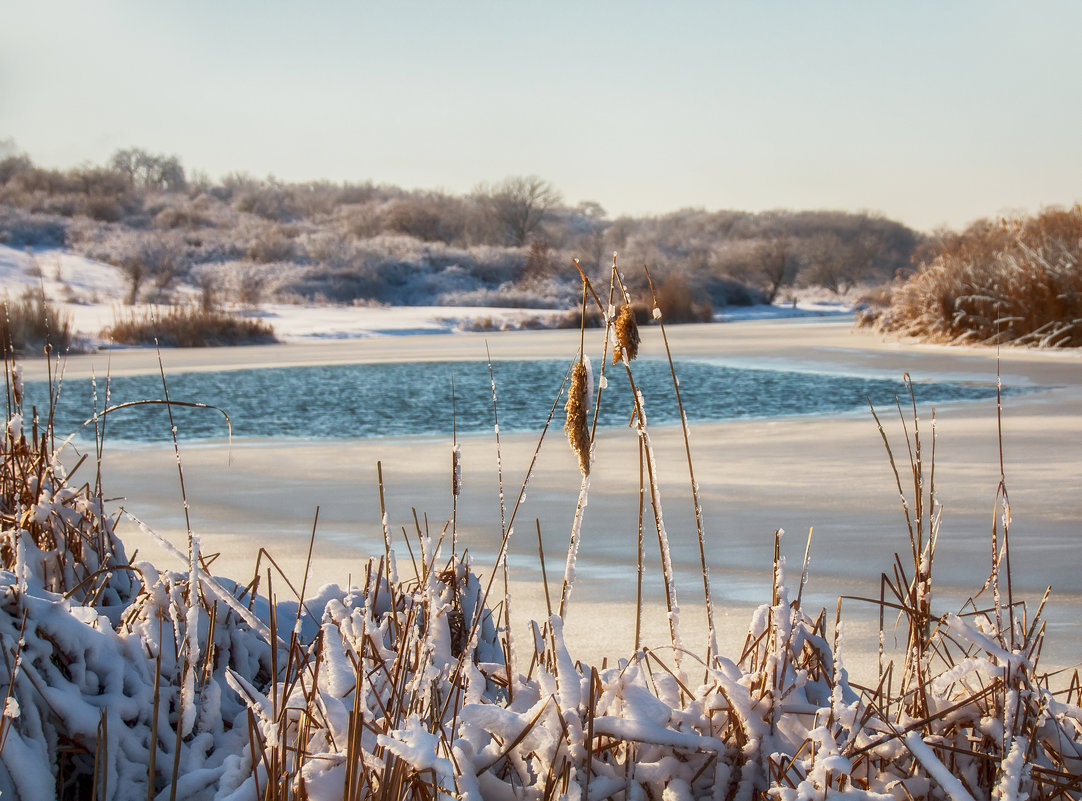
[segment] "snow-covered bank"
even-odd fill
[[[272,326],[279,341],[292,342],[476,331],[488,332],[557,327],[567,316],[563,310],[470,306],[402,306],[314,304],[309,305],[268,302],[251,309],[236,308],[237,313],[261,319]],[[118,317],[149,310],[148,304],[124,305],[129,285],[122,269],[57,248],[23,251],[0,245],[0,287],[17,294],[28,289],[41,290],[69,316],[80,341],[101,346],[100,332]],[[768,306],[727,307],[713,316],[718,323],[798,317],[845,317],[853,312],[852,300],[826,297],[822,291],[810,291]],[[180,286],[174,292],[178,299],[198,300],[196,287]]]
[[[565,312],[556,310],[467,306],[403,306],[311,304],[264,303],[253,309],[236,308],[237,313],[261,319],[272,326],[278,339],[288,342],[456,332],[473,330],[496,331],[512,329],[552,327]],[[67,251],[51,249],[26,252],[0,245],[0,287],[16,295],[28,289],[35,291],[44,290],[46,297],[70,317],[75,331],[80,339],[93,345],[101,345],[100,332],[118,317],[150,310],[149,304],[124,305],[129,283],[118,267],[82,257]],[[197,300],[197,290],[192,287],[178,287],[175,293],[179,299]]]

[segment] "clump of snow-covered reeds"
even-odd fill
[[[900,664],[882,663],[876,687],[860,687],[847,677],[843,622],[803,608],[801,592],[807,565],[791,580],[776,546],[771,597],[752,615],[744,648],[728,657],[717,653],[714,637],[702,654],[681,646],[675,586],[666,574],[672,642],[638,646],[634,653],[596,666],[577,661],[564,640],[561,614],[531,624],[527,642],[513,638],[491,592],[499,565],[484,580],[454,543],[457,484],[453,484],[449,525],[438,535],[419,525],[407,541],[412,569],[400,575],[388,528],[386,552],[369,561],[355,587],[326,586],[313,593],[268,570],[244,584],[211,576],[194,535],[177,573],[127,559],[91,464],[64,471],[49,422],[22,409],[17,366],[7,362],[8,412],[0,449],[0,687],[6,694],[0,721],[0,791],[5,799],[385,799],[793,799],[833,797],[959,799],[1082,798],[1082,711],[1077,674],[1062,693],[1037,669],[1043,632],[1040,606],[1031,616],[1011,594],[1006,558],[1009,520],[1004,483],[989,601],[945,614],[934,607],[932,569],[939,519],[919,429],[905,433],[917,494],[905,503],[910,550],[884,579],[879,605],[909,632]],[[653,456],[630,360],[621,359],[636,405],[646,487],[635,496],[651,503],[664,565],[667,541]],[[588,483],[583,482],[572,545],[583,535]],[[501,558],[505,557],[518,503],[502,523]],[[605,353],[596,391],[606,391]]]
[[[1082,347],[1082,204],[1069,209],[1047,209],[1034,217],[977,222],[961,234],[944,235],[930,259],[914,275],[893,289],[886,307],[866,313],[863,322],[882,330],[934,342],[976,344],[1011,344],[1041,347]]]

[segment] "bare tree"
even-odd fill
[[[117,264],[125,274],[128,280],[128,291],[126,302],[130,305],[138,302],[141,290],[148,280],[153,284],[153,302],[163,302],[168,299],[172,286],[185,267],[185,260],[181,249],[177,243],[154,237],[146,237],[133,249],[119,258]]]
[[[523,246],[544,220],[549,211],[560,202],[560,194],[551,184],[535,175],[510,177],[493,187],[481,186],[477,192],[487,212],[499,234],[506,243],[515,246]]]
[[[756,247],[753,257],[755,266],[763,284],[765,300],[768,304],[772,304],[783,286],[791,284],[797,272],[798,264],[791,244],[788,239],[779,238],[764,241]]]
[[[714,270],[761,290],[765,303],[773,303],[782,287],[792,284],[802,264],[798,242],[786,237],[771,238],[738,240],[730,243],[715,253],[712,265]]]
[[[151,189],[165,191],[179,191],[185,189],[187,185],[184,170],[178,157],[152,154],[140,148],[129,148],[116,151],[109,163],[111,169],[123,176],[132,188]]]
[[[825,287],[836,294],[842,293],[852,283],[850,277],[850,256],[847,246],[839,236],[833,233],[819,233],[811,239],[808,246],[809,264],[800,276],[804,283],[814,284]]]

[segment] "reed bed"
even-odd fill
[[[102,331],[102,336],[113,343],[128,345],[159,345],[167,347],[200,347],[271,343],[276,342],[273,327],[262,320],[242,317],[219,309],[207,309],[193,305],[176,305],[163,308],[152,308],[138,313],[133,311],[125,315],[117,314],[113,324]]]
[[[978,223],[959,235],[949,235],[939,245],[938,252],[911,277],[893,290],[887,307],[864,316],[863,322],[882,331],[910,336],[932,342],[993,345],[1006,343],[1039,347],[1082,347],[1082,204],[1069,209],[1048,209],[1036,216]]]
[[[684,644],[649,430],[613,297],[628,299],[614,262],[607,304],[583,281],[606,326],[594,398],[582,386],[593,378],[582,352],[569,370],[568,441],[580,460],[592,456],[593,427],[585,419],[603,391],[618,391],[604,372],[611,365],[628,383],[642,463],[642,488],[628,488],[657,532],[672,637],[595,666],[575,660],[562,636],[578,541],[585,535],[589,476],[584,466],[559,608],[518,636],[507,626],[510,597],[496,589],[531,468],[501,521],[499,559],[485,578],[455,541],[458,459],[453,450],[449,517],[442,525],[420,520],[393,539],[380,489],[385,548],[364,565],[354,586],[309,592],[307,575],[291,581],[265,553],[245,583],[214,578],[197,534],[190,531],[186,551],[167,544],[184,569],[164,571],[125,553],[90,458],[65,471],[47,413],[23,409],[18,366],[6,360],[8,415],[0,450],[0,687],[7,689],[0,725],[0,793],[20,799],[203,799],[216,801],[362,799],[799,799],[803,798],[946,799],[1082,798],[1082,685],[1077,672],[1052,676],[1040,671],[1043,598],[1033,609],[1014,597],[1009,571],[1009,501],[1004,477],[997,493],[1003,512],[992,533],[993,569],[986,584],[962,609],[943,611],[935,605],[933,570],[940,512],[934,482],[934,427],[922,430],[912,397],[896,408],[901,435],[879,426],[902,500],[906,534],[876,598],[841,599],[834,614],[804,608],[801,592],[808,567],[790,576],[776,534],[772,592],[752,616],[741,653],[721,656],[713,636],[702,652]],[[908,637],[897,662],[882,656],[876,686],[860,687],[848,679],[842,617],[850,604],[874,604],[887,631],[898,621]],[[106,420],[121,409],[106,409],[92,417],[100,456]],[[700,543],[703,524],[688,444],[688,464]],[[712,608],[705,551],[703,598],[683,611]],[[608,347],[619,343],[618,367],[609,364]]]
[[[40,355],[47,349],[59,353],[68,351],[73,343],[70,315],[64,314],[45,300],[43,293],[28,289],[14,299],[5,292],[0,296],[0,353],[12,352],[24,355]]]

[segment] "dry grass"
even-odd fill
[[[684,643],[654,454],[630,359],[621,361],[635,408],[634,433],[640,443],[642,486],[628,488],[629,503],[650,504],[661,561],[672,638],[597,667],[574,661],[562,636],[590,481],[582,480],[558,614],[530,624],[530,636],[516,638],[509,624],[509,595],[492,595],[533,464],[506,519],[501,515],[499,556],[484,580],[454,543],[456,458],[452,459],[451,515],[444,525],[420,520],[395,543],[409,552],[410,577],[400,577],[380,480],[385,552],[367,562],[353,591],[327,588],[316,597],[286,579],[265,553],[247,585],[217,580],[191,531],[182,572],[164,572],[126,558],[104,509],[98,476],[79,486],[60,468],[48,420],[23,420],[18,369],[7,363],[9,421],[0,445],[0,520],[2,524],[0,615],[0,683],[22,714],[0,716],[0,746],[24,760],[19,774],[0,763],[3,791],[38,769],[38,788],[62,799],[358,799],[515,798],[789,799],[852,795],[865,798],[1082,799],[1082,685],[1077,674],[1055,677],[1039,671],[1043,600],[1032,610],[1014,596],[1010,580],[1009,505],[1002,470],[992,548],[997,557],[987,584],[960,610],[937,609],[932,592],[939,514],[934,475],[934,424],[922,429],[915,402],[898,407],[901,438],[879,426],[903,504],[907,545],[882,577],[880,598],[840,599],[836,619],[802,606],[807,560],[799,576],[787,577],[776,536],[771,595],[752,617],[742,652],[725,658],[712,640],[702,652]],[[897,663],[882,658],[875,687],[851,684],[838,643],[843,607],[854,602],[879,607],[885,638],[898,618],[907,643]],[[704,558],[704,599],[683,609],[712,605]],[[605,388],[606,332],[597,395]],[[583,419],[590,403],[573,387]]]
[[[139,313],[131,312],[124,316],[119,314],[112,325],[102,331],[102,336],[115,344],[136,345],[160,345],[166,347],[204,347],[270,343],[275,341],[273,327],[261,320],[245,318],[220,310],[203,308],[199,306],[171,306],[164,309],[155,309]]]
[[[0,351],[6,355],[11,352],[22,355],[40,355],[47,349],[59,353],[68,351],[72,344],[70,316],[62,313],[44,300],[42,293],[29,289],[15,300],[5,293],[0,298]]]
[[[686,278],[678,273],[662,277],[651,289],[651,297],[648,303],[636,304],[636,311],[643,310],[647,315],[652,313],[653,308],[659,309],[667,323],[679,323],[710,322],[713,316],[713,307],[708,297],[701,296],[697,298]]]
[[[1082,204],[1069,209],[1047,209],[1038,216],[978,223],[962,234],[945,237],[927,261],[915,275],[894,289],[887,308],[867,314],[863,322],[881,330],[933,342],[971,344],[1013,344],[1041,347],[1082,347]]]

